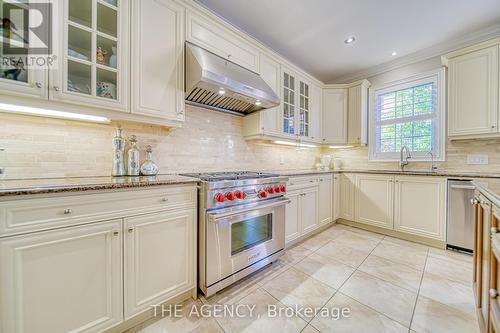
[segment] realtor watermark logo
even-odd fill
[[[3,0],[0,5],[1,15],[0,30],[2,43],[0,63],[2,70],[11,72],[12,77],[18,72],[31,68],[46,68],[54,65],[56,59],[53,53],[53,48],[51,35],[52,29],[52,2],[45,0]]]
[[[201,304],[195,303],[186,307],[180,304],[174,305],[152,305],[154,316],[169,317],[178,319],[187,317],[188,318],[250,318],[257,319],[262,317],[275,318],[291,318],[299,316],[302,317],[316,317],[327,318],[333,320],[339,320],[343,318],[349,318],[352,310],[348,307],[330,307],[332,308],[322,307],[317,308],[311,307],[304,307],[297,305],[289,307],[281,306],[274,304],[268,304],[265,311],[257,312],[255,304],[237,304],[233,305],[223,304]]]

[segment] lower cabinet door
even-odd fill
[[[394,230],[443,241],[445,240],[445,199],[446,179],[442,178],[425,176],[424,177],[410,176],[395,176],[395,203]]]
[[[123,304],[122,299],[122,254],[121,219],[108,222],[93,224],[31,234],[0,240],[0,258],[1,262],[0,287],[1,310],[0,319],[2,333],[32,333],[100,332],[122,321]]]
[[[303,190],[300,199],[300,219],[302,234],[304,234],[315,229],[319,226],[318,221],[318,187],[311,187]]]
[[[285,214],[285,242],[287,243],[296,239],[301,235],[299,200],[302,192],[296,191],[289,191],[286,196],[290,201],[290,203],[286,205]]]
[[[318,179],[319,192],[318,197],[319,201],[318,205],[319,223],[324,224],[328,223],[332,221],[332,207],[333,203],[332,194],[333,180],[331,175],[323,176]]]
[[[333,177],[333,220],[335,221],[340,218],[340,176],[342,175],[336,174]]]
[[[124,260],[125,304],[125,318],[127,319],[136,314],[183,292],[195,287],[195,264],[196,242],[195,238],[196,214],[194,209],[188,209],[170,212],[162,212],[127,218],[124,224],[124,246],[125,256]]]
[[[356,179],[355,198],[355,221],[361,223],[389,229],[393,229],[393,207],[394,177],[385,175],[357,175]]]

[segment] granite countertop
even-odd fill
[[[490,200],[491,200],[494,205],[500,207],[500,179],[481,179],[479,180],[473,180],[473,185],[485,196]]]
[[[500,178],[500,174],[494,173],[487,173],[467,172],[453,171],[439,170],[435,172],[431,172],[427,170],[409,170],[405,171],[395,170],[381,170],[369,169],[365,170],[357,169],[324,170],[313,169],[299,169],[295,170],[274,170],[271,172],[286,176],[295,176],[310,175],[330,173],[362,173],[385,174],[408,175],[435,176],[446,177],[469,178]]]
[[[0,196],[7,196],[33,194],[39,194],[63,192],[72,192],[98,190],[105,190],[142,187],[179,184],[197,183],[199,179],[191,177],[187,177],[174,174],[168,174],[149,177],[142,176],[138,177],[85,177],[63,178],[32,179],[14,180],[6,180],[0,181]]]

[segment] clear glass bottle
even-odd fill
[[[116,130],[116,134],[112,141],[113,147],[113,159],[112,176],[126,176],[124,156],[125,146],[125,140],[122,135],[123,130],[120,126]]]
[[[127,167],[128,175],[131,176],[138,176],[140,172],[140,168],[139,161],[140,153],[136,146],[137,142],[137,138],[135,135],[131,135],[129,139],[130,145],[130,147],[127,153]]]
[[[146,148],[146,158],[145,162],[141,165],[141,174],[147,176],[153,176],[157,174],[159,170],[157,165],[156,165],[152,159],[152,147],[148,145]]]

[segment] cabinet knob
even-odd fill
[[[498,296],[498,291],[496,289],[492,288],[489,291],[490,298],[492,299],[496,299]]]
[[[134,229],[131,227],[132,228],[128,228],[128,232],[131,233],[132,233]]]
[[[182,110],[178,110],[177,113],[177,114],[181,115],[184,114],[184,110],[180,109]]]
[[[168,198],[166,197],[164,197],[160,200],[163,202],[168,202]]]
[[[229,53],[227,57],[230,58],[233,56],[230,54]]]
[[[113,236],[118,236],[119,234],[119,232],[118,231],[114,231],[113,234]]]
[[[70,209],[65,209],[63,213],[66,215],[72,214],[72,210]]]
[[[60,92],[60,88],[57,86],[53,86],[53,89],[58,92],[59,90]]]
[[[42,88],[42,84],[40,82],[36,82],[35,85],[37,88]]]
[[[492,125],[491,128],[494,129],[496,128],[496,125]]]

